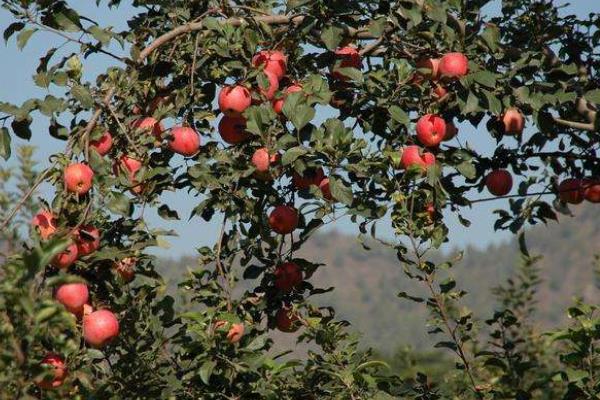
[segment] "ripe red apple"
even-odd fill
[[[200,138],[197,132],[193,129],[189,127],[176,127],[171,130],[171,135],[172,137],[169,142],[169,148],[174,152],[182,155],[186,157],[190,157],[194,155],[199,151],[200,145]]]
[[[251,136],[246,130],[246,122],[245,118],[241,117],[236,117],[224,116],[221,120],[218,127],[219,132],[222,139],[227,143],[233,145],[241,143],[247,140]]]
[[[330,182],[329,178],[325,178],[319,183],[319,187],[323,195],[323,196],[326,200],[330,201],[334,200],[334,199],[331,193]]]
[[[297,331],[299,328],[299,324],[297,323],[299,320],[298,315],[289,308],[282,307],[277,311],[276,316],[276,325],[278,329],[282,332],[291,333]]]
[[[525,123],[524,117],[521,113],[517,108],[509,108],[502,117],[502,121],[504,128],[505,134],[515,134],[519,135],[523,132]]]
[[[113,264],[113,267],[118,275],[126,282],[129,282],[133,280],[135,276],[135,266],[138,260],[134,257],[127,257]]]
[[[428,114],[419,119],[416,125],[417,137],[422,144],[428,147],[435,147],[443,140],[446,134],[446,123],[443,118],[436,115]]]
[[[57,290],[55,294],[55,298],[59,303],[63,304],[68,311],[76,315],[83,313],[84,305],[89,301],[89,293],[88,286],[83,283],[62,284]]]
[[[269,217],[268,221],[271,229],[277,233],[282,234],[288,234],[292,232],[297,228],[299,220],[298,211],[294,207],[286,205],[279,205],[272,211]]]
[[[245,328],[243,323],[233,323],[226,336],[228,341],[232,344],[239,342],[242,338],[244,334]]]
[[[109,153],[112,147],[112,136],[110,132],[106,131],[101,137],[95,140],[90,141],[90,147],[94,149],[101,157]]]
[[[585,200],[586,200],[592,203],[600,203],[600,181],[596,179],[587,179],[583,182],[584,194]]]
[[[273,100],[272,104],[273,108],[276,113],[281,114],[285,103],[285,98],[286,98],[288,94],[292,93],[301,92],[302,90],[302,86],[298,84],[294,84],[284,89],[283,93],[283,97]]]
[[[260,148],[255,151],[252,157],[251,161],[255,168],[259,172],[268,172],[271,162],[271,156],[267,148]]]
[[[42,210],[35,215],[32,220],[32,224],[42,239],[45,240],[47,239],[55,233],[57,229],[57,219],[51,211],[47,210]]]
[[[573,204],[579,204],[583,202],[584,198],[584,192],[581,179],[569,178],[564,180],[559,184],[558,188],[560,200],[566,203]]]
[[[361,57],[357,49],[350,46],[346,46],[335,51],[335,55],[340,61],[337,67],[335,67],[332,76],[336,79],[343,81],[350,79],[342,73],[337,70],[339,68],[352,68],[361,69],[362,65]]]
[[[252,101],[250,92],[246,87],[239,85],[235,86],[226,86],[222,88],[219,94],[218,99],[219,108],[226,116],[233,117],[240,117],[243,112],[251,105]]]
[[[81,163],[74,163],[66,167],[64,171],[64,181],[66,189],[70,192],[76,193],[79,195],[84,195],[91,189],[94,173],[88,165]]]
[[[137,172],[142,168],[142,162],[126,155],[122,155],[119,160],[119,162],[113,165],[113,171],[117,176],[122,168],[127,172],[128,179],[132,185],[131,192],[138,194],[142,192],[144,188],[139,182],[136,177]]]
[[[86,342],[93,347],[99,348],[104,346],[118,336],[119,332],[119,323],[114,313],[108,310],[99,310],[91,313],[83,318],[83,335]]]
[[[499,169],[493,171],[488,174],[485,180],[486,186],[490,193],[496,196],[502,196],[506,195],[511,191],[513,184],[513,180],[511,174],[507,170]]]
[[[455,52],[453,53],[449,53],[443,56],[440,61],[439,66],[439,72],[441,76],[448,78],[459,78],[468,74],[468,61],[467,57],[463,54],[459,52]]]
[[[298,173],[294,172],[292,179],[292,183],[297,190],[302,190],[309,189],[311,185],[319,186],[321,182],[325,177],[324,170],[320,167],[316,169],[309,169],[305,170],[302,176]]]
[[[279,89],[279,81],[278,77],[274,74],[268,71],[264,71],[268,81],[269,87],[260,87],[260,93],[268,100],[272,100],[275,96],[276,93]]]
[[[275,287],[280,290],[284,292],[289,292],[296,287],[301,284],[303,280],[303,276],[301,268],[296,263],[290,262],[286,262],[276,267],[274,274],[275,276]]]
[[[40,363],[43,366],[48,366],[48,369],[52,369],[53,377],[51,378],[46,378],[36,382],[37,386],[43,389],[52,389],[61,386],[66,378],[68,373],[66,365],[64,359],[60,355],[53,353],[49,353],[44,357]]]
[[[285,76],[287,68],[287,57],[280,51],[260,51],[253,57],[252,62],[254,67],[259,68],[260,66],[264,66],[264,71],[268,71],[276,76],[278,80],[282,79]]]
[[[53,266],[59,269],[65,269],[69,267],[74,264],[77,259],[78,255],[77,244],[70,244],[64,252],[60,253],[54,257],[51,263]]]
[[[74,233],[74,239],[77,246],[78,252],[78,256],[85,256],[91,254],[97,250],[100,246],[100,232],[97,228],[88,225],[84,225],[77,229]]]
[[[411,145],[403,148],[401,156],[401,165],[403,169],[408,169],[412,166],[417,166],[424,170],[430,166],[435,164],[436,160],[435,155],[431,153],[427,152],[421,153],[421,149],[415,145]]]
[[[446,132],[443,140],[446,141],[452,140],[458,134],[458,130],[454,124],[453,122],[447,122],[446,125]]]
[[[162,135],[165,130],[163,124],[152,117],[144,117],[146,118],[141,118],[135,121],[132,126],[135,130],[139,130],[145,133],[150,133],[158,140],[162,140]]]
[[[440,59],[432,58],[419,59],[416,64],[416,68],[420,70],[428,70],[426,71],[418,71],[418,75],[428,79],[435,80],[439,79],[439,69]],[[421,81],[417,77],[417,81]]]

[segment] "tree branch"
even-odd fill
[[[554,120],[557,124],[575,129],[577,129],[589,131],[594,132],[596,131],[594,123],[585,123],[573,121],[565,120],[560,118],[554,117]]]

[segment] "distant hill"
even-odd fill
[[[364,342],[384,352],[391,352],[399,346],[409,345],[419,349],[430,343],[425,326],[427,315],[424,306],[397,297],[397,293],[401,291],[417,294],[422,290],[417,283],[406,277],[392,251],[381,245],[371,244],[372,250],[366,252],[354,237],[333,232],[315,237],[303,247],[297,256],[326,264],[310,280],[315,286],[336,288],[333,292],[317,297],[322,304],[333,304],[338,313],[338,317],[349,320],[356,330],[364,334]],[[564,320],[565,311],[575,296],[580,296],[589,301],[600,300],[599,292],[594,284],[594,255],[600,252],[600,219],[597,208],[590,206],[581,206],[573,210],[578,215],[574,218],[561,216],[561,222],[535,227],[528,232],[527,239],[531,254],[541,254],[545,257],[540,263],[543,282],[538,298],[540,311],[538,315],[539,323],[547,328]],[[465,300],[467,306],[473,309],[476,317],[483,319],[489,317],[493,311],[494,299],[490,289],[503,282],[520,261],[516,239],[504,244],[491,246],[483,250],[468,248],[464,250],[465,257],[452,271],[459,284],[470,293]],[[188,259],[181,262],[164,262],[165,270],[173,279],[175,271],[186,271],[182,265],[195,265]]]

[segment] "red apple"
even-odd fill
[[[453,122],[447,122],[446,125],[446,130],[443,141],[447,141],[452,140],[458,134],[458,130],[454,124]]]
[[[169,148],[174,152],[182,155],[186,157],[190,157],[194,155],[199,151],[200,145],[200,138],[197,132],[193,129],[189,127],[176,127],[171,130],[171,135],[172,137],[169,142]]]
[[[325,199],[331,201],[333,200],[333,195],[332,197],[330,186],[330,182],[329,178],[325,178],[319,183],[319,187]]]
[[[83,283],[62,284],[57,290],[55,294],[55,298],[59,303],[63,304],[68,311],[76,315],[83,313],[84,305],[89,301],[89,293],[88,286]]]
[[[269,87],[260,87],[260,93],[268,100],[272,100],[275,96],[276,93],[279,89],[279,81],[278,77],[274,74],[268,71],[264,71],[268,81]]]
[[[55,256],[52,261],[51,264],[55,267],[59,269],[65,269],[69,267],[74,264],[77,259],[78,255],[77,244],[70,244],[65,251]]]
[[[135,266],[138,260],[134,257],[127,257],[113,264],[113,267],[116,272],[125,282],[129,282],[133,280],[135,276]]]
[[[226,116],[233,117],[240,117],[243,112],[251,105],[252,101],[250,91],[244,86],[236,85],[238,86],[226,86],[222,88],[219,94],[218,99],[219,108]]]
[[[583,184],[584,190],[584,196],[586,200],[592,203],[600,203],[600,181],[596,179],[586,179]]]
[[[292,232],[297,228],[299,220],[298,211],[294,207],[285,205],[281,205],[276,207],[271,213],[268,220],[271,229],[277,233],[282,234],[288,234]]]
[[[426,212],[428,217],[432,222],[435,220],[437,213],[436,207],[435,207],[434,203],[427,203],[425,207],[425,212]]]
[[[68,371],[64,359],[59,355],[54,353],[50,353],[42,359],[40,364],[43,366],[47,366],[48,370],[52,369],[53,377],[44,379],[36,382],[37,386],[43,389],[51,389],[56,388],[62,385],[67,376]]]
[[[302,269],[296,263],[290,262],[286,262],[276,267],[274,274],[275,276],[275,287],[280,290],[284,292],[290,292],[294,288],[301,284],[303,279]]]
[[[566,203],[573,204],[579,204],[583,202],[584,198],[584,191],[581,179],[569,178],[564,180],[559,184],[558,188],[560,200]]]
[[[97,250],[100,246],[100,231],[96,228],[92,226],[86,225],[87,226],[82,226],[74,232],[74,236],[75,242],[77,246],[78,252],[78,256],[85,256],[91,254]]]
[[[42,239],[45,240],[47,239],[55,233],[57,229],[57,219],[51,211],[47,210],[42,210],[35,215],[32,220],[32,224]]]
[[[519,135],[523,132],[525,123],[524,117],[521,113],[517,108],[509,108],[502,117],[502,121],[504,128],[505,134],[515,134]]]
[[[298,330],[299,326],[297,322],[299,321],[298,315],[289,308],[282,307],[277,311],[276,316],[276,325],[278,329],[282,332],[290,333]]]
[[[141,118],[135,121],[132,125],[135,130],[143,131],[145,133],[150,133],[158,140],[162,140],[162,135],[165,130],[163,124],[152,117],[144,117],[146,118]]]
[[[285,98],[286,98],[288,94],[292,93],[301,92],[302,90],[302,86],[298,84],[294,84],[284,89],[283,93],[283,97],[273,100],[272,104],[273,108],[276,113],[281,114],[285,103]]]
[[[448,78],[459,78],[468,74],[468,61],[467,57],[463,54],[459,52],[455,52],[453,53],[449,53],[443,56],[440,61],[439,66],[439,72],[441,76]]]
[[[81,163],[74,163],[66,167],[64,171],[64,181],[66,189],[70,192],[76,193],[79,195],[84,195],[91,189],[94,173],[88,165]]]
[[[251,161],[255,168],[259,172],[264,172],[268,171],[271,163],[271,156],[267,148],[260,148],[255,151],[252,157]]]
[[[502,196],[506,195],[511,191],[513,184],[513,180],[511,174],[507,170],[500,169],[494,170],[487,175],[485,181],[486,186],[490,193],[496,196]]]
[[[253,57],[252,62],[254,67],[259,68],[260,66],[264,66],[263,70],[271,73],[275,75],[279,81],[281,79],[285,76],[287,67],[287,57],[280,51],[261,51]]]
[[[420,70],[428,70],[426,71],[418,71],[419,76],[423,76],[425,78],[435,80],[439,79],[439,68],[440,60],[435,58],[430,58],[428,59],[422,59],[418,60],[416,64],[416,68]],[[421,80],[417,78],[418,82]]]
[[[357,49],[351,46],[347,46],[336,50],[335,55],[340,61],[337,67],[335,67],[332,76],[336,79],[343,81],[350,79],[342,73],[336,70],[339,68],[352,68],[361,69],[362,65],[361,57]]]
[[[113,171],[117,176],[121,168],[127,172],[128,179],[132,186],[131,191],[137,194],[141,193],[143,190],[143,185],[140,184],[136,177],[137,172],[142,168],[142,162],[126,155],[120,156],[119,162],[113,165]]]
[[[436,147],[443,140],[446,134],[446,123],[443,118],[436,115],[428,114],[419,119],[416,125],[417,137],[422,144],[428,147]]]
[[[119,332],[119,323],[114,313],[108,310],[99,310],[91,313],[83,318],[83,335],[86,342],[93,347],[99,348],[104,346],[118,336]]]
[[[112,147],[112,136],[110,132],[106,131],[101,137],[95,140],[90,141],[90,147],[94,149],[101,157],[109,153]]]
[[[447,95],[448,94],[448,90],[443,86],[439,84],[436,84],[434,88],[434,94],[436,98],[440,99]]]
[[[236,117],[224,116],[221,120],[218,127],[219,132],[221,137],[226,143],[234,145],[241,143],[247,140],[251,136],[246,130],[246,122],[245,118],[241,117]]]
[[[292,178],[292,182],[294,186],[297,190],[302,190],[309,189],[311,185],[319,186],[321,182],[325,177],[324,170],[320,167],[316,169],[308,169],[304,171],[303,176],[295,172],[294,173]]]
[[[411,146],[407,146],[402,149],[401,160],[401,165],[403,169],[408,169],[412,166],[417,166],[424,170],[430,166],[434,165],[436,161],[435,155],[431,153],[427,152],[421,153],[421,150],[418,146],[412,145]]]
[[[232,344],[239,342],[242,338],[244,334],[245,329],[244,324],[240,323],[233,323],[226,336],[228,341]]]

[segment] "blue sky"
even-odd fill
[[[48,33],[37,33],[22,52],[16,49],[14,38],[5,46],[0,46],[0,100],[18,104],[32,97],[45,97],[46,91],[36,87],[31,80],[39,59],[50,46],[62,43],[58,37]],[[197,218],[187,222],[187,216],[196,204],[196,200],[183,193],[163,195],[163,201],[179,212],[183,219],[178,222],[164,221],[155,214],[149,214],[149,222],[151,226],[177,230],[180,236],[168,239],[172,246],[170,250],[157,250],[159,254],[171,256],[194,253],[195,248],[202,245],[212,245],[217,234],[217,222],[209,223]],[[507,207],[507,199],[479,204],[471,210],[464,210],[463,215],[472,221],[472,226],[466,229],[457,222],[456,216],[448,212],[446,216],[450,226],[451,247],[463,247],[470,245],[481,247],[507,239],[511,234],[494,232],[492,227],[494,220],[493,209]],[[98,9],[93,1],[86,1],[71,2],[78,11],[97,20],[102,25],[112,25],[116,31],[125,30],[127,17],[136,12],[131,6],[123,6],[116,10]],[[51,154],[62,151],[65,143],[51,138],[47,132],[47,120],[36,114],[34,119],[32,144],[38,147],[38,158],[42,166],[48,166],[48,158]],[[495,144],[483,127],[477,130],[469,125],[459,126],[461,141],[479,149],[485,154],[492,154]],[[596,0],[576,0],[563,11],[584,16],[591,12],[600,12],[600,2]],[[92,56],[85,63],[85,77],[91,80],[113,62],[104,56]],[[352,234],[358,231],[349,220],[340,220],[328,228]],[[0,27],[3,31],[11,22],[11,14],[0,8]],[[392,231],[384,228],[385,223],[379,223],[379,235],[390,236]],[[498,13],[499,8],[498,3],[485,10],[490,14]],[[51,194],[48,188],[42,188],[42,197],[48,198]],[[25,143],[22,139],[13,138],[13,147]],[[321,112],[318,120],[332,116]],[[555,4],[566,4],[566,1],[556,1]],[[488,197],[487,193],[482,193],[480,197]],[[116,47],[115,52],[123,52]]]

